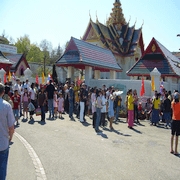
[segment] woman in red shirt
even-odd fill
[[[172,102],[172,106],[171,104],[173,113],[172,119],[174,120],[172,120],[171,131],[172,136],[171,137],[171,153],[176,154],[174,155],[178,155],[177,146],[178,148],[178,137],[180,134],[180,107],[179,96],[176,96],[174,100]],[[176,136],[175,141],[175,152],[173,149],[174,136]]]

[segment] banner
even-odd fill
[[[42,84],[45,84],[45,81],[44,72],[42,72]]]
[[[152,91],[155,91],[155,87],[154,76],[152,76],[151,83],[151,87]]]
[[[140,96],[143,96],[145,93],[144,78],[142,78],[141,87]]]

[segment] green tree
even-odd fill
[[[28,62],[38,62],[39,64],[39,62],[43,63],[43,57],[44,57],[43,53],[40,49],[36,44],[32,44],[31,43],[30,48],[28,52],[26,57]]]
[[[17,48],[18,53],[22,53],[26,56],[28,53],[30,49],[31,43],[30,45],[30,40],[28,35],[24,35],[23,37],[18,38],[16,43],[15,44],[15,45]]]

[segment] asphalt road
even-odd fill
[[[120,122],[114,125],[114,131],[109,131],[108,127],[97,134],[92,127],[92,120],[87,117],[87,121],[85,124],[81,124],[78,120],[74,121],[69,120],[68,115],[64,115],[64,119],[46,120],[46,124],[39,123],[41,117],[35,116],[35,122],[20,122],[20,126],[16,128],[16,130],[10,150],[7,180],[34,180],[39,179],[46,180],[176,180],[180,179],[180,158],[174,155],[170,154],[170,129],[165,129],[162,123],[157,127],[149,125],[149,121],[141,121],[141,125],[134,126],[134,130],[128,129],[124,119]]]

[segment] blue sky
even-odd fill
[[[98,18],[99,22],[104,23],[112,11],[114,0],[53,0],[49,1],[45,0],[0,0],[0,36],[4,30],[6,35],[13,38],[14,40],[26,34],[30,36],[31,43],[35,43],[39,44],[41,40],[46,39],[51,42],[54,48],[58,46],[58,44],[63,47],[67,41],[69,41],[71,36],[79,39],[79,38],[83,36],[89,21],[89,10],[91,15],[92,20],[96,22],[96,13]],[[161,43],[171,51],[178,51],[180,47],[180,37],[177,37],[177,34],[180,34],[180,1],[178,0],[121,0],[122,7],[125,18],[128,22],[131,16],[130,24],[132,27],[137,19],[136,28],[140,28],[144,21],[143,30],[143,37],[145,46],[146,48],[153,36]]]

